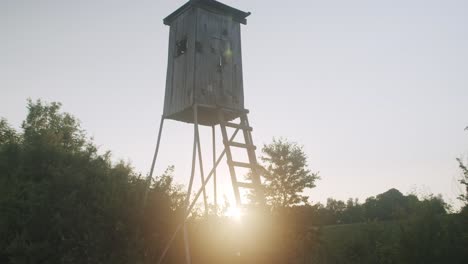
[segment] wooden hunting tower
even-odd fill
[[[152,177],[159,149],[164,120],[169,119],[191,123],[194,127],[194,136],[191,173],[188,185],[184,218],[161,255],[158,263],[161,263],[176,234],[183,228],[186,233],[185,223],[198,199],[202,194],[206,216],[208,212],[207,184],[212,178],[214,205],[217,209],[217,168],[221,161],[225,157],[229,170],[236,206],[240,210],[247,205],[242,203],[243,190],[254,194],[254,202],[261,206],[265,204],[264,190],[262,186],[259,166],[257,160],[252,135],[252,129],[247,116],[249,111],[244,108],[244,99],[242,65],[240,24],[246,24],[246,18],[250,13],[244,12],[213,0],[190,0],[164,19],[164,24],[170,26],[167,75],[163,113],[159,129],[156,147],[148,179],[148,187]],[[199,132],[199,125],[212,126],[212,135],[213,167],[206,175],[204,169]],[[193,198],[191,196],[195,174],[197,157],[202,185]],[[215,128],[219,125],[221,132],[222,143],[225,149],[217,156],[216,151],[216,137]],[[191,263],[189,241],[185,233],[184,237],[186,258],[186,263]],[[239,169],[250,172],[248,179],[238,179]],[[244,150],[243,155],[247,154],[247,159],[238,158],[243,153],[232,148]]]
[[[240,24],[246,24],[246,17],[251,13],[244,12],[213,0],[191,0],[164,19],[164,24],[170,26],[168,63],[163,117],[170,119],[193,123],[193,105],[198,104],[198,123],[204,125],[215,125],[219,123],[216,113],[216,108],[226,108],[234,110],[244,110],[244,101],[242,67]],[[229,120],[239,117],[234,111],[224,117]]]

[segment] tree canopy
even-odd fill
[[[3,118],[0,122],[0,263],[134,263],[153,260],[158,257],[164,238],[168,236],[184,196],[179,187],[172,182],[173,174],[171,167],[162,175],[155,178],[151,186],[146,207],[142,208],[142,197],[146,182],[130,165],[123,162],[112,163],[109,152],[99,154],[98,149],[81,128],[79,121],[70,114],[61,112],[61,105],[57,103],[47,104],[39,101],[28,101],[28,114],[19,132],[12,128]]]
[[[263,146],[260,158],[262,162],[264,182],[265,194],[268,203],[273,206],[278,207],[283,207],[295,205],[302,203],[307,203],[308,196],[302,194],[305,188],[315,188],[315,181],[319,179],[318,174],[311,171],[308,167],[307,157],[303,150],[303,147],[294,142],[290,142],[284,139],[273,139],[272,143]]]
[[[459,181],[464,187],[465,188],[464,193],[460,194],[458,198],[466,204],[468,205],[468,167],[463,163],[461,159],[458,158],[457,160],[459,164],[459,168],[460,168],[462,173],[462,177]]]

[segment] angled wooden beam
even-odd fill
[[[164,116],[161,116],[160,124],[159,129],[157,140],[156,147],[153,157],[152,163],[151,165],[150,172],[146,180],[146,187],[143,199],[143,208],[146,204],[147,196],[149,191],[154,170],[158,154],[159,150],[161,137],[163,128],[164,120],[165,120]]]
[[[183,220],[178,226],[169,240],[160,257],[157,264],[161,264],[164,259],[166,254],[179,231],[180,231],[185,224],[191,211],[195,205],[197,200],[201,194],[203,189],[207,184],[212,176],[213,176],[214,172],[221,161],[225,154],[225,150],[223,150],[219,156],[210,172],[207,176],[206,180],[200,188],[194,198],[190,205],[186,211],[186,215],[185,213]],[[240,129],[236,129],[232,135],[229,141],[233,141],[239,130]]]

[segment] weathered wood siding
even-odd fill
[[[241,61],[240,38],[240,23],[232,21],[230,17],[217,14],[202,9],[198,9],[197,28],[197,41],[199,49],[197,49],[195,58],[196,66],[195,91],[196,97],[195,101],[200,104],[215,105],[239,109],[243,109],[242,61]]]
[[[169,118],[190,122],[190,114],[187,109],[191,107],[194,103],[206,105],[227,107],[237,109],[244,109],[244,102],[242,72],[241,41],[240,36],[240,23],[234,21],[228,16],[222,15],[194,6],[178,16],[170,25],[168,64],[164,110],[164,115]],[[177,56],[177,43],[186,38],[187,48],[185,54]]]
[[[164,110],[164,116],[169,116],[177,113],[191,106],[193,102],[194,59],[195,46],[195,27],[196,15],[193,8],[182,14],[170,25],[168,61]],[[186,39],[186,49],[184,54],[177,56],[177,42]]]

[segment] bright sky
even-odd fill
[[[342,199],[357,197],[361,200],[394,187],[405,193],[412,191],[441,194],[451,203],[462,190],[456,180],[460,175],[455,158],[468,155],[468,133],[463,130],[468,124],[468,2],[463,0],[326,1],[308,0],[275,1],[227,0],[223,2],[252,13],[242,31],[245,98],[254,130],[254,140],[258,146],[271,141],[272,137],[284,137],[304,145],[312,169],[319,172],[322,178],[315,189],[309,191],[311,201],[325,201],[327,197]],[[116,159],[129,160],[141,172],[148,173],[154,149],[163,101],[167,61],[168,27],[163,25],[162,19],[186,1],[182,0],[99,0],[28,0],[0,0],[0,114],[17,128],[26,115],[26,98],[63,102],[64,110],[76,115],[102,150],[112,150]],[[168,164],[176,165],[177,182],[188,183],[192,146],[192,125],[168,121],[163,132],[163,139],[156,171],[159,175]],[[202,129],[206,172],[211,162],[209,130]],[[230,195],[226,171],[221,192]]]

